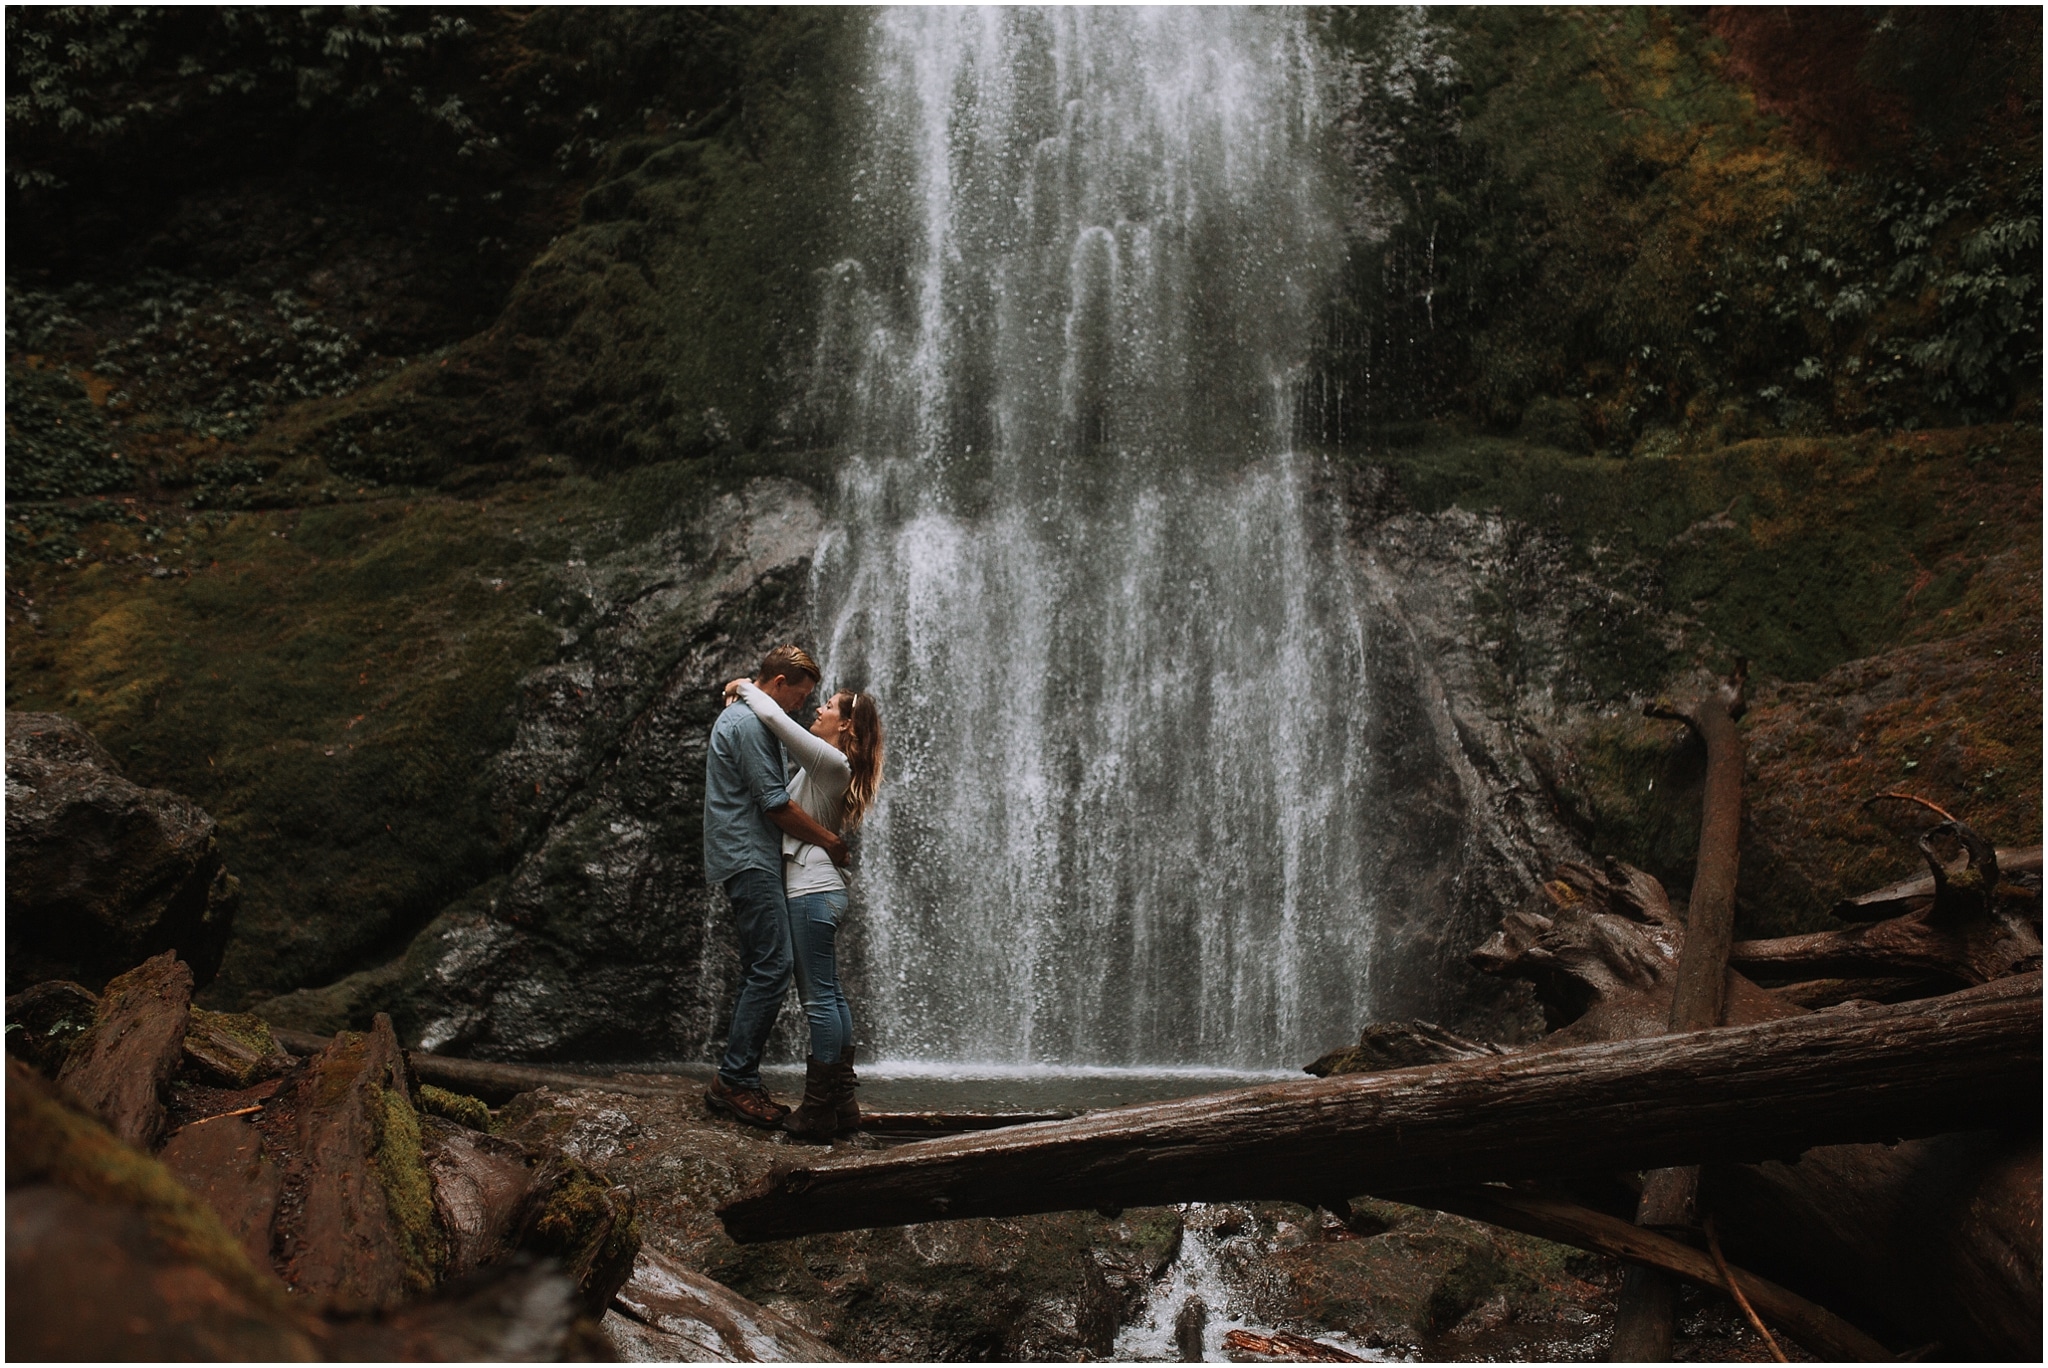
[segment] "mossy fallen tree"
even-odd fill
[[[1750,1025],[1255,1088],[902,1147],[887,1154],[827,1160],[773,1171],[756,1190],[719,1211],[727,1230],[740,1243],[922,1221],[1189,1201],[1272,1199],[1320,1201],[1332,1196],[1693,1164],[1789,1158],[1815,1145],[1896,1140],[1968,1128],[2035,1124],[2041,1101],[2041,979],[2038,972],[1940,998],[1862,1010],[1846,1009]]]

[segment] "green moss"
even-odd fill
[[[416,1293],[431,1291],[445,1270],[448,1256],[446,1239],[434,1213],[431,1183],[422,1158],[421,1136],[417,1115],[402,1094],[393,1089],[379,1089],[381,1105],[375,1161],[399,1241],[408,1282]]]
[[[94,1201],[134,1208],[142,1213],[152,1234],[174,1253],[206,1269],[256,1305],[272,1310],[281,1320],[298,1319],[277,1279],[254,1268],[236,1239],[223,1226],[212,1208],[179,1183],[159,1161],[119,1142],[103,1125],[72,1110],[57,1098],[52,1088],[17,1061],[8,1061],[6,1178],[9,1188],[45,1181],[70,1189]]]
[[[562,1158],[559,1177],[538,1209],[533,1212],[521,1238],[521,1247],[534,1254],[559,1260],[593,1314],[602,1314],[603,1306],[628,1274],[643,1240],[629,1189],[609,1187],[577,1162]]]
[[[196,1046],[212,1067],[231,1069],[233,1086],[248,1087],[269,1073],[282,1071],[281,1051],[267,1023],[257,1016],[243,1013],[223,1013],[195,1007],[189,1009],[190,1024],[187,1037],[187,1050]],[[246,1060],[232,1058],[209,1047],[208,1034],[225,1036],[249,1052]],[[276,1068],[266,1067],[276,1061]]]
[[[424,1084],[418,1089],[417,1096],[421,1110],[479,1131],[488,1132],[492,1130],[492,1119],[489,1107],[481,1100],[472,1096],[457,1093],[429,1084]]]
[[[1757,675],[1801,681],[1906,640],[1926,640],[1966,629],[1972,585],[1995,557],[2039,545],[2039,429],[2021,424],[1917,434],[1753,441],[1697,454],[1632,460],[1574,456],[1518,442],[1438,430],[1429,443],[1376,458],[1399,473],[1405,494],[1424,512],[1452,506],[1502,514],[1565,540],[1574,567],[1642,593],[1653,610],[1700,624],[1694,647],[1725,668],[1727,656],[1746,655]],[[1679,661],[1650,622],[1592,609],[1573,620],[1572,659],[1605,698],[1655,689]]]

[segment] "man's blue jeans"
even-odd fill
[[[840,987],[836,963],[836,931],[847,907],[847,894],[842,889],[801,895],[788,899],[789,928],[795,954],[794,973],[810,1028],[811,1055],[821,1063],[836,1064],[852,1040],[851,1011]]]
[[[741,973],[741,986],[728,1036],[728,1046],[718,1068],[720,1079],[733,1088],[760,1088],[759,1064],[790,983],[792,952],[781,870],[744,869],[727,880],[724,888],[735,915]]]

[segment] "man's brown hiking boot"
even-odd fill
[[[729,1116],[744,1123],[766,1129],[776,1129],[790,1113],[790,1109],[776,1102],[761,1088],[734,1088],[715,1075],[703,1097],[707,1110]]]
[[[837,1126],[841,1133],[850,1133],[858,1128],[861,1112],[853,1093],[860,1082],[854,1070],[854,1048],[849,1044],[836,1064],[832,1065],[832,1094],[835,1102]]]
[[[783,1128],[792,1138],[813,1143],[829,1142],[839,1131],[832,1086],[837,1076],[838,1066],[825,1064],[811,1056],[807,1061],[806,1084],[802,1103],[784,1119]]]

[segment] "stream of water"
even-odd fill
[[[868,821],[848,952],[865,1037],[885,1061],[954,1065],[1286,1068],[1350,1037],[1370,1015],[1367,988],[1374,910],[1364,778],[1370,769],[1364,614],[1334,515],[1312,495],[1312,465],[1288,443],[1298,373],[1341,245],[1325,156],[1324,72],[1300,14],[1235,8],[891,9],[873,19],[848,196],[848,253],[832,272],[812,395],[845,452],[836,527],[815,561],[815,593],[826,678],[876,692],[890,733],[884,796]]]

